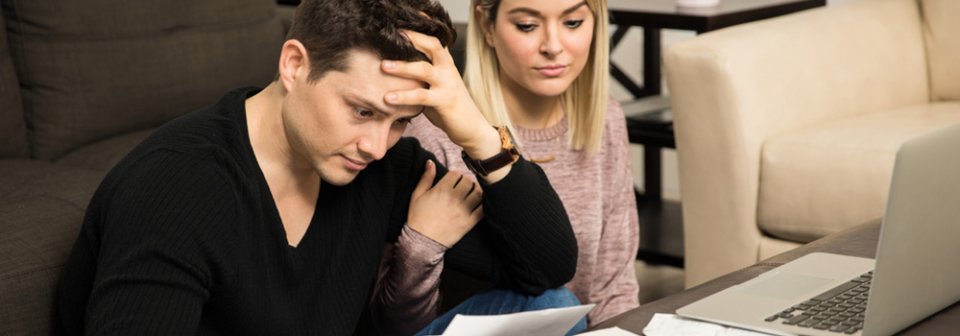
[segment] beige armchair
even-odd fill
[[[909,138],[960,122],[960,0],[861,0],[720,30],[672,46],[665,52],[665,71],[671,95],[677,140],[685,233],[686,285],[692,286],[841,229],[883,216],[895,152],[900,144]]]

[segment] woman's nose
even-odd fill
[[[540,53],[546,57],[551,58],[556,56],[563,52],[562,44],[560,41],[559,33],[554,29],[548,29],[543,30],[545,31],[543,40],[540,47]]]

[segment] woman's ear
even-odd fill
[[[483,8],[477,5],[474,9],[474,17],[480,28],[487,46],[491,48],[495,48],[493,35],[494,23],[487,16]]]
[[[309,57],[304,45],[299,41],[295,39],[290,39],[285,42],[282,47],[279,62],[279,79],[281,83],[288,92],[299,82],[305,82],[310,71]]]

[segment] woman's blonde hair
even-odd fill
[[[560,95],[564,110],[567,114],[568,128],[570,134],[568,146],[574,150],[585,150],[589,153],[595,153],[600,145],[603,123],[607,105],[609,64],[608,19],[606,0],[586,0],[587,5],[594,15],[594,26],[591,50],[585,67],[567,90]],[[502,95],[499,72],[499,63],[494,49],[486,44],[480,20],[494,20],[501,0],[471,0],[470,13],[467,31],[466,64],[464,74],[466,84],[475,102],[486,118],[492,125],[505,125],[512,127]]]

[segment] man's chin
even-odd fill
[[[340,172],[337,174],[331,174],[334,176],[322,176],[323,181],[332,185],[339,186],[344,186],[350,184],[357,176],[360,172]]]

